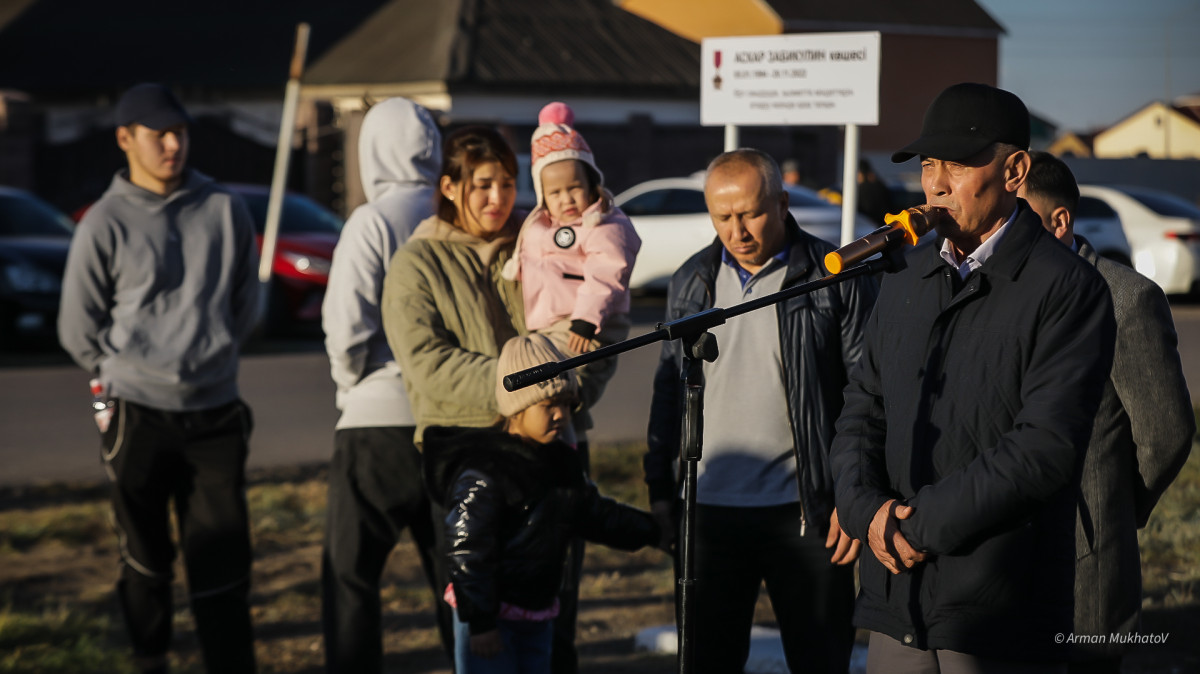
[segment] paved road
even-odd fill
[[[23,355],[0,359],[0,412],[0,485],[64,481],[88,481],[105,479],[99,464],[98,435],[90,417],[86,375],[57,353]],[[319,343],[307,342],[244,357],[240,379],[243,395],[255,411],[256,425],[249,462],[252,467],[300,464],[327,460],[331,453],[333,428],[337,416],[327,362]],[[620,356],[619,370],[594,414],[597,426],[592,435],[593,441],[644,440],[651,383],[659,349],[656,344]],[[1174,306],[1181,353],[1193,400],[1200,400],[1200,306]],[[662,307],[650,305],[637,309],[635,335],[650,330]]]

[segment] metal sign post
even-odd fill
[[[295,46],[286,89],[275,163],[268,204],[259,271],[259,281],[264,284],[270,281],[275,249],[291,151],[300,86],[306,55],[309,32],[309,24],[300,22],[297,27]]]
[[[841,238],[840,245],[845,245],[857,238],[854,232],[854,224],[857,211],[857,169],[859,149],[859,129],[857,124],[850,123],[845,126],[845,146],[843,160]]]

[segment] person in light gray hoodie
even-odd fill
[[[428,111],[404,98],[390,98],[371,107],[364,119],[358,144],[364,191],[370,200],[350,214],[335,250],[323,307],[323,324],[340,415],[336,425],[334,454],[329,471],[327,522],[322,568],[322,616],[327,672],[381,672],[382,666],[380,580],[387,559],[406,527],[411,531],[433,592],[443,646],[452,654],[452,613],[437,595],[446,575],[434,553],[434,534],[429,503],[422,481],[421,456],[414,442],[415,422],[399,367],[384,334],[380,305],[386,272],[395,250],[406,242],[417,224],[434,213],[435,189],[442,161],[440,132]]]
[[[112,502],[123,567],[117,589],[134,653],[134,663],[143,672],[166,672],[172,628],[173,545],[167,508],[173,500],[187,573],[189,598],[205,663],[210,672],[254,672],[253,634],[248,605],[251,558],[244,471],[252,422],[249,408],[239,398],[237,376],[240,345],[253,331],[258,314],[257,254],[254,224],[242,199],[186,166],[189,117],[170,91],[158,84],[142,84],[129,89],[118,102],[116,135],[129,163],[81,221],[73,238],[64,275],[58,329],[61,345],[93,378],[104,466],[113,484]]]

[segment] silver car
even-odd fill
[[[716,234],[707,210],[703,191],[704,179],[700,176],[651,180],[629,188],[615,197],[615,202],[630,218],[643,244],[633,269],[630,284],[632,290],[658,292],[665,291],[672,275],[688,258],[713,242]],[[841,230],[841,207],[826,200],[812,190],[796,186],[785,186],[789,196],[789,210],[803,230],[835,245],[839,245]],[[862,237],[884,224],[872,223],[862,215],[856,215],[854,237]]]
[[[1117,213],[1130,247],[1133,266],[1137,271],[1154,281],[1168,294],[1184,294],[1200,291],[1200,208],[1173,194],[1164,191],[1141,187],[1080,185],[1081,197],[1091,197],[1101,200]],[[1088,233],[1080,231],[1087,238]]]
[[[1132,249],[1124,230],[1121,219],[1117,212],[1102,199],[1094,196],[1081,196],[1075,213],[1074,232],[1085,237],[1099,255],[1119,262],[1132,267]]]

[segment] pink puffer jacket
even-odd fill
[[[544,206],[537,208],[528,217],[521,228],[514,256],[504,270],[504,277],[522,281],[527,328],[531,330],[545,329],[559,319],[585,320],[602,330],[608,317],[630,311],[630,295],[628,283],[641,241],[627,216],[616,206],[605,209],[612,201],[606,195],[586,209],[581,219],[571,223],[555,223]]]

